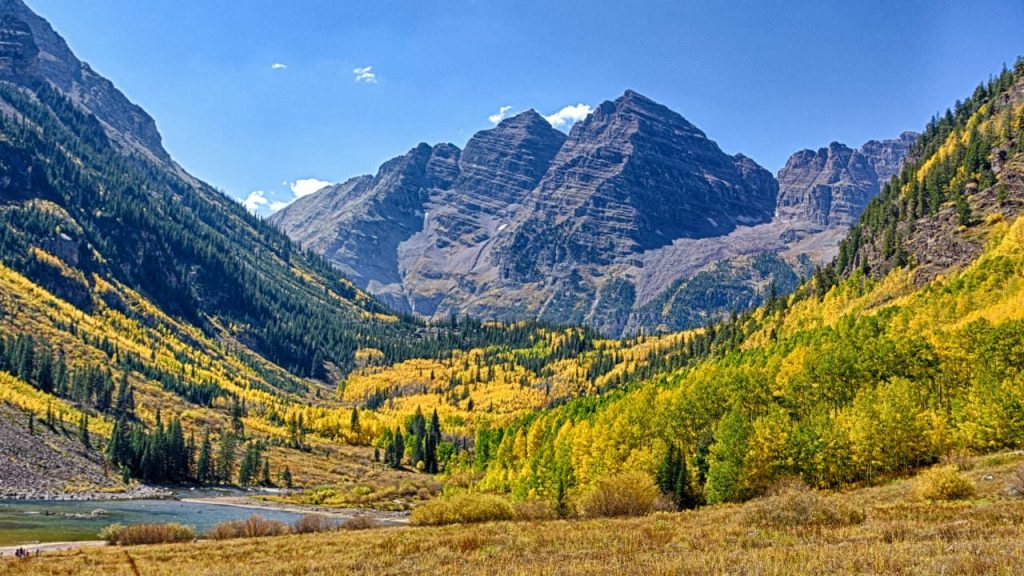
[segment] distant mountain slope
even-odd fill
[[[0,76],[0,419],[0,443],[30,453],[0,460],[0,492],[28,495],[47,462],[66,457],[58,476],[37,488],[49,491],[80,473],[84,485],[67,489],[123,488],[122,473],[150,482],[235,482],[241,473],[199,478],[202,439],[208,432],[239,465],[243,453],[260,452],[277,482],[285,466],[298,485],[341,484],[342,504],[400,506],[435,493],[438,485],[426,476],[374,463],[372,447],[419,412],[438,410],[443,439],[441,467],[454,458],[476,428],[502,424],[531,410],[621,385],[687,362],[699,352],[681,349],[678,336],[611,342],[584,328],[560,328],[525,322],[508,325],[464,320],[429,323],[396,314],[343,277],[319,255],[297,249],[285,235],[145,145],[147,122],[117,124],[119,114],[142,114],[106,81],[75,76],[67,93],[47,70],[86,71],[49,27],[18,1],[0,2],[0,66],[9,72]],[[528,115],[505,127],[519,139],[482,135],[465,153],[452,146],[422,146],[388,164],[376,178],[361,178],[331,191],[364,223],[357,231],[380,245],[397,245],[374,229],[372,221],[382,213],[405,215],[409,226],[385,225],[400,238],[421,230],[416,217],[427,191],[447,190],[465,180],[485,195],[463,198],[465,210],[500,211],[489,199],[500,196],[509,202],[533,189],[565,137]],[[450,232],[452,245],[474,236],[458,211],[439,210],[436,222]],[[510,178],[491,161],[497,148],[508,145],[520,151],[503,158],[522,179]],[[367,482],[382,490],[377,496],[365,494]],[[59,437],[58,452],[43,447]],[[89,98],[76,94],[89,84]]]
[[[1022,448],[1024,437],[1020,407],[1024,397],[1024,142],[1024,59],[1011,71],[1006,70],[928,126],[899,173],[870,204],[844,240],[838,256],[788,298],[772,298],[761,308],[707,329],[712,358],[617,394],[583,399],[521,419],[509,427],[478,436],[477,469],[487,468],[478,490],[506,491],[518,497],[540,497],[557,507],[592,489],[598,481],[623,472],[647,474],[682,507],[741,500],[765,494],[796,477],[817,488],[879,483],[958,454]],[[843,167],[833,173],[847,173],[853,153],[837,149],[800,156]],[[845,193],[840,189],[814,191],[818,197]]]
[[[761,303],[773,288],[782,294],[833,256],[840,239],[870,199],[896,171],[915,135],[906,133],[897,140],[870,141],[856,151],[835,142],[824,150],[798,152],[776,178],[747,157],[726,155],[703,132],[671,110],[629,90],[621,98],[606,102],[564,136],[534,111],[524,112],[472,137],[463,152],[449,144],[420,147],[383,165],[376,176],[362,176],[302,198],[269,219],[302,246],[321,253],[361,288],[374,293],[396,309],[440,320],[454,313],[485,319],[535,319],[564,324],[589,324],[609,335],[687,329]],[[717,295],[700,294],[700,273],[724,285]],[[736,273],[717,274],[727,267]]]

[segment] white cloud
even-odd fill
[[[246,209],[255,214],[260,212],[262,208],[268,205],[270,201],[266,197],[266,192],[259,190],[250,193],[246,199],[241,202],[246,208]]]
[[[488,121],[493,124],[496,125],[502,121],[506,117],[508,113],[512,108],[512,106],[509,105],[505,106],[501,106],[498,113],[488,116]]]
[[[561,128],[564,126],[570,126],[575,123],[582,120],[592,113],[592,107],[586,104],[580,103],[579,104],[566,106],[554,114],[544,116],[545,119],[556,128]]]
[[[311,194],[318,191],[323,188],[332,184],[332,182],[325,181],[314,178],[309,178],[305,179],[299,179],[289,184],[289,187],[297,199]]]
[[[272,64],[271,69],[276,70],[280,70],[287,69],[287,65],[282,63],[276,63]]]
[[[311,194],[333,183],[313,178],[299,179],[293,182],[283,182],[282,184],[290,189],[293,196],[285,200],[278,200],[273,196],[278,196],[278,193],[261,190],[253,191],[241,202],[245,208],[254,214],[265,216],[272,214],[290,205],[294,200]]]
[[[373,71],[373,66],[367,66],[365,67],[358,67],[353,70],[356,82],[363,82],[371,84],[377,83],[376,75]]]

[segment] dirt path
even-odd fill
[[[16,551],[20,548],[26,550],[29,554],[33,556],[39,553],[63,551],[89,547],[100,547],[108,544],[104,541],[98,540],[92,541],[52,542],[25,545],[0,547],[0,560],[14,559]]]

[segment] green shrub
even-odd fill
[[[920,475],[915,482],[915,491],[918,496],[924,499],[934,501],[957,500],[971,498],[977,493],[974,483],[954,466],[948,465],[931,468]]]
[[[142,524],[127,526],[119,524],[113,524],[103,529],[100,534],[100,538],[112,545],[133,545],[188,542],[196,539],[196,533],[194,527],[171,523],[164,524]]]
[[[599,479],[590,490],[586,492],[580,502],[580,512],[587,517],[636,516],[646,515],[653,511],[659,492],[652,478],[647,474],[636,472],[626,472]]]
[[[413,511],[409,521],[414,525],[431,526],[460,523],[471,523],[510,520],[514,518],[514,513],[511,504],[505,499],[495,496],[483,494],[466,493],[437,499],[420,506]]]
[[[745,520],[751,524],[763,527],[821,526],[842,526],[864,523],[866,515],[863,509],[849,504],[836,497],[827,497],[803,484],[789,483],[774,495],[754,501],[746,505]]]

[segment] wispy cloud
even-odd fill
[[[508,113],[513,107],[509,105],[501,106],[498,113],[488,116],[488,121],[493,124],[496,125],[502,121],[506,117]]]
[[[282,63],[276,63],[272,64],[271,69],[276,70],[282,70],[287,69],[287,65]]]
[[[261,212],[263,207],[268,206],[270,202],[266,196],[266,191],[258,190],[250,193],[242,202],[243,206],[253,214],[257,214]]]
[[[367,66],[365,67],[358,67],[353,70],[356,82],[363,82],[371,84],[377,83],[377,78],[372,66]]]
[[[304,179],[299,179],[289,184],[289,187],[297,199],[309,195],[322,189],[323,188],[332,184],[332,182],[321,180],[314,178],[308,178]]]
[[[570,126],[575,123],[582,120],[592,113],[593,109],[590,105],[580,103],[576,105],[567,105],[554,114],[543,116],[553,127],[560,128]]]
[[[253,191],[241,202],[245,208],[255,215],[267,216],[283,209],[299,198],[312,194],[334,183],[314,178],[296,179],[292,182],[281,182],[284,186],[290,189],[292,196],[284,200],[276,199],[282,194],[275,192],[269,192],[262,190]]]

